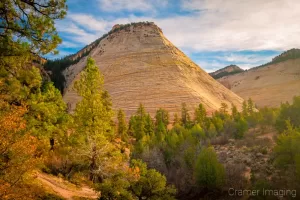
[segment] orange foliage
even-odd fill
[[[1,109],[0,118],[0,185],[0,199],[16,199],[22,196],[24,200],[24,193],[28,193],[28,185],[24,181],[27,173],[31,171],[35,167],[37,160],[33,157],[37,147],[37,142],[36,138],[32,137],[26,130],[26,122],[23,117],[23,116],[27,111],[25,106],[5,106],[10,107],[6,112]],[[26,194],[28,198],[31,195]]]

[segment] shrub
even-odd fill
[[[225,174],[224,166],[220,163],[218,162],[216,153],[215,152],[212,146],[207,148],[204,148],[200,153],[197,159],[196,164],[195,172],[197,184],[200,186],[211,189],[218,188],[222,186],[224,182]]]

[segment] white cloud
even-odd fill
[[[136,11],[153,11],[157,5],[164,6],[165,6],[169,3],[168,2],[167,0],[98,0],[100,7],[100,9],[109,12],[116,12],[121,10]]]
[[[188,10],[200,10],[194,14],[185,16],[175,16],[163,18],[147,17],[138,17],[130,14],[127,18],[117,18],[113,20],[96,19],[95,17],[85,14],[70,14],[68,18],[75,24],[79,25],[87,30],[97,31],[98,38],[104,33],[110,30],[113,25],[117,23],[126,23],[136,21],[153,21],[161,27],[167,38],[180,48],[190,52],[200,51],[255,50],[286,50],[295,47],[300,47],[300,40],[295,39],[299,37],[300,31],[300,27],[296,19],[300,19],[300,1],[296,0],[250,0],[232,0],[228,1],[220,0],[182,0],[182,8]],[[137,9],[142,10],[152,9],[156,0],[152,1],[140,0],[131,1],[127,0],[98,0],[101,1],[102,8],[111,9],[115,11],[124,10],[133,10]]]
[[[107,19],[103,19],[89,14],[75,13],[69,13],[64,23],[59,25],[57,30],[68,34],[68,40],[83,44],[89,44],[110,30],[113,25],[118,23],[123,24],[131,22],[144,21],[154,21],[157,25],[161,27],[166,37],[176,46],[191,54],[203,51],[231,51],[250,50],[254,51],[261,50],[276,50],[280,51],[292,48],[300,48],[300,40],[296,39],[300,36],[300,28],[297,19],[300,19],[300,0],[235,0],[182,0],[181,5],[183,10],[193,11],[188,15],[175,15],[172,12],[172,17],[159,18],[155,16],[158,7],[169,5],[167,0],[160,1],[156,0],[98,0],[101,10],[113,14]],[[257,63],[265,63],[271,60],[272,56],[256,55],[242,55],[235,53],[222,55],[218,57],[218,61],[213,61],[209,62],[200,60],[195,61],[203,68],[212,71],[225,66],[224,63],[230,62],[235,63],[245,69],[257,65]],[[142,17],[131,14],[124,18],[114,18],[114,12],[120,12],[124,10],[129,11],[154,12],[153,17]]]
[[[300,27],[295,19],[300,19],[300,1],[296,0],[250,0],[232,0],[228,1],[216,0],[196,0],[190,1],[182,0],[183,8],[191,10],[200,10],[196,15],[188,16],[178,16],[174,18],[159,19],[157,22],[162,28],[166,36],[179,47],[190,49],[194,51],[205,50],[252,50],[264,50],[268,49],[277,50],[285,50],[294,47],[300,47],[300,40],[296,40],[300,33]]]
[[[75,42],[71,42],[63,40],[63,42],[58,46],[60,47],[69,48],[73,48],[83,46]]]
[[[73,22],[83,26],[88,29],[90,30],[97,31],[104,31],[107,25],[107,22],[101,19],[95,19],[92,15],[84,14],[76,14],[70,13],[72,14],[68,14],[67,18],[73,21]]]
[[[98,33],[89,33],[83,29],[81,28],[80,28],[72,22],[65,22],[63,23],[58,23],[56,27],[57,27],[58,31],[63,32],[61,33],[65,33],[69,34],[67,36],[68,40],[74,41],[74,43],[88,44],[94,41],[98,38],[100,37]]]
[[[274,56],[270,56],[260,55],[256,54],[242,55],[235,53],[231,53],[223,56],[216,56],[215,58],[229,62],[236,63],[246,63],[250,64],[265,63],[271,61]]]

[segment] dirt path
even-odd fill
[[[71,183],[56,177],[42,173],[37,173],[37,179],[39,180],[45,185],[49,187],[58,195],[66,199],[71,200],[75,197],[82,197],[92,199],[96,199],[100,196],[94,190],[86,186],[79,188],[75,186],[75,185]]]

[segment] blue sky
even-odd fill
[[[300,1],[296,0],[220,0],[68,0],[68,12],[67,17],[63,20],[55,22],[59,35],[63,38],[63,43],[58,47],[60,54],[55,56],[49,55],[48,58],[53,58],[62,57],[76,52],[86,45],[92,42],[110,30],[114,24],[123,24],[131,22],[146,21],[152,21],[162,28],[164,34],[172,43],[178,47],[202,68],[209,72],[213,71],[231,64],[235,64],[245,69],[251,68],[270,61],[275,56],[288,49],[300,47],[300,40],[296,39],[300,36],[300,27],[296,19],[300,19]]]

